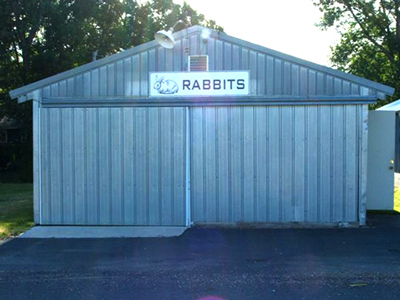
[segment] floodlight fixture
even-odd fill
[[[167,49],[171,49],[174,47],[175,43],[174,36],[173,38],[173,33],[175,29],[178,24],[184,24],[186,28],[186,24],[181,20],[178,20],[168,31],[162,30],[158,31],[154,36],[156,41],[163,47]]]

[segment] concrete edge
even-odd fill
[[[181,235],[186,231],[187,227],[149,226],[36,226],[25,232],[18,238],[153,238],[176,237]]]
[[[0,240],[0,246],[1,246],[9,242],[16,237],[9,237],[11,238],[7,238]]]
[[[237,223],[196,223],[193,227],[202,228],[215,228],[238,229],[322,229],[351,228],[358,228],[366,226],[362,226],[357,222],[353,222],[347,223],[348,222],[327,223],[318,223],[296,222],[280,223],[268,222],[264,222],[256,223],[258,222],[251,223],[239,222]]]

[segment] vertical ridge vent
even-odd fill
[[[188,61],[189,71],[188,69],[189,72],[204,71],[208,71],[208,55],[192,55],[188,57],[189,63]]]

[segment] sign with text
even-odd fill
[[[180,96],[188,97],[192,96],[196,97],[203,96],[232,96],[249,95],[249,71],[226,71],[224,72],[174,72],[150,73],[150,97],[182,97]]]

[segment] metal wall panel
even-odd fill
[[[185,225],[186,161],[186,114],[184,108],[42,108],[40,129],[41,155],[41,224],[106,225],[170,225],[181,226]]]
[[[102,64],[42,88],[41,97],[53,99],[52,108],[40,108],[40,123],[35,125],[40,131],[40,153],[36,153],[40,162],[40,195],[40,219],[42,224],[84,224],[181,225],[185,223],[185,198],[186,120],[184,108],[153,108],[115,107],[115,99],[145,101],[149,93],[148,76],[151,71],[187,71],[187,55],[208,54],[210,71],[250,70],[250,102],[258,96],[276,100],[276,104],[292,97],[303,103],[325,97],[369,96],[377,94],[377,90],[313,65],[243,41],[221,38],[213,35],[204,41],[197,32],[177,38],[174,50],[168,50],[154,44],[139,51],[105,60]],[[365,189],[365,170],[359,167],[365,162],[366,105],[307,105],[228,107],[190,107],[190,129],[192,218],[196,222],[326,222],[355,221],[365,215],[359,209],[365,201],[358,202]],[[110,101],[103,107],[79,107],[61,108],[62,96],[69,100],[83,100],[96,106],[96,99]]]
[[[315,106],[198,107],[191,108],[191,135],[192,151],[191,160],[192,222],[197,223],[275,222],[358,222],[359,184],[359,155],[361,131],[359,122],[363,109],[363,105],[329,106]]]

